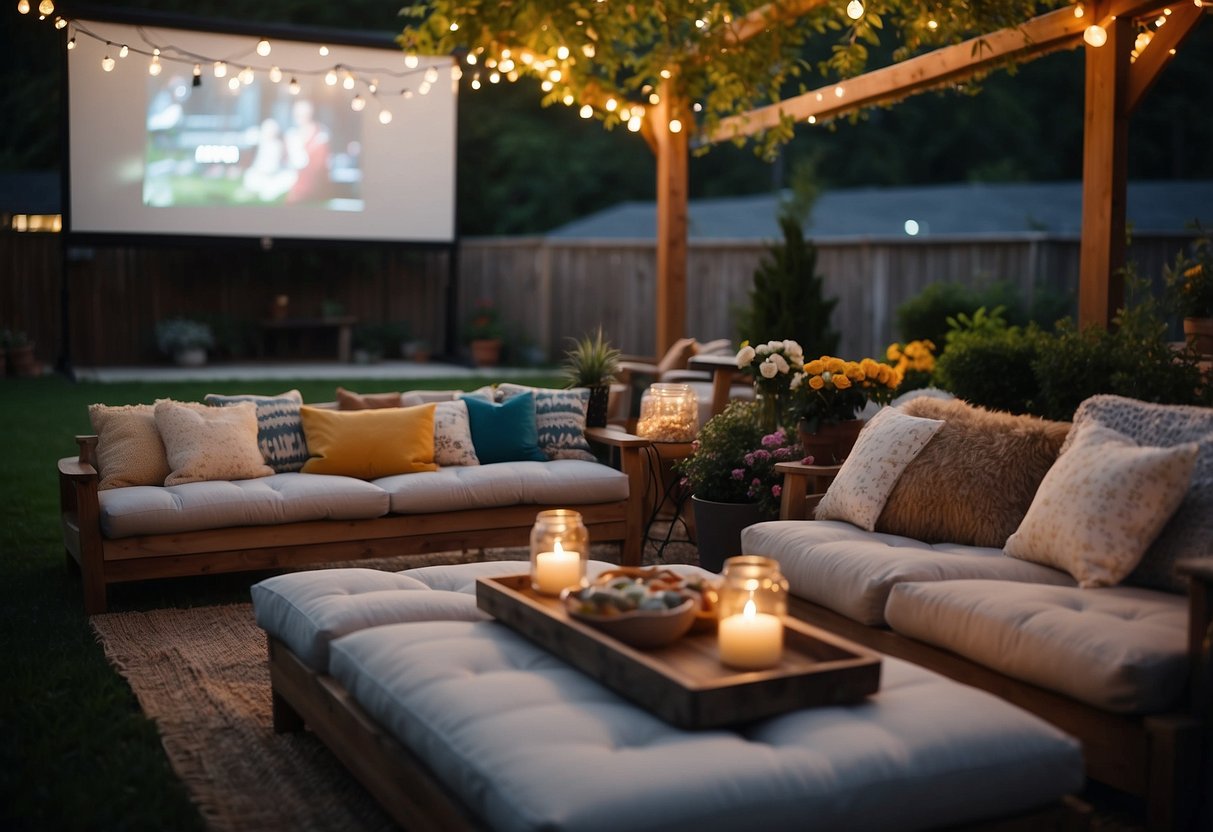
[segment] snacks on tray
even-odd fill
[[[715,624],[715,587],[710,581],[699,578],[686,578],[668,569],[625,568],[606,571],[587,587],[567,590],[562,597],[570,615],[635,646],[659,646],[675,640],[692,628]]]

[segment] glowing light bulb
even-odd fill
[[[471,82],[470,81],[470,85],[473,90],[479,90],[481,87],[481,83],[479,73],[475,73]]]
[[[1085,8],[1083,3],[1079,3],[1075,5],[1073,12],[1075,18],[1082,18],[1085,13]]]
[[[240,89],[241,83],[239,76],[232,76],[228,81],[228,88],[232,91],[236,91]]]
[[[626,107],[620,110],[620,118],[623,122],[627,122],[631,118],[631,113],[630,109]]]
[[[662,69],[659,74],[662,79],[668,79],[672,77],[672,73],[667,69]]]
[[[1083,36],[1084,41],[1093,48],[1098,48],[1103,46],[1107,40],[1107,31],[1097,23],[1087,27]]]
[[[351,102],[351,109],[356,112],[360,112],[365,109],[366,101],[360,95],[356,95]]]
[[[579,114],[582,119],[588,119],[592,117],[594,113],[592,105],[586,104],[580,108]]]
[[[418,56],[414,53],[409,52],[405,56],[404,62],[407,68],[412,69],[416,68],[418,66],[419,62]]]
[[[605,104],[605,109],[609,112],[614,112],[617,108],[618,104],[615,98],[609,98]]]
[[[466,61],[470,66],[474,66],[477,62],[477,57],[475,53],[469,52],[466,57]]]
[[[849,18],[853,20],[858,20],[864,15],[864,4],[859,0],[850,0],[846,7],[846,13]]]
[[[353,90],[355,86],[355,79],[353,75],[347,72],[342,81],[342,85],[345,90]]]
[[[53,13],[55,8],[54,3],[50,0],[41,0],[38,7],[39,13],[44,16],[47,16]]]
[[[324,77],[325,84],[329,86],[333,86],[337,83],[338,77],[336,71],[330,68]]]
[[[432,66],[425,71],[424,80],[432,84],[437,82],[438,78],[438,70]],[[511,67],[502,67],[503,71],[508,71]]]
[[[670,132],[676,134],[681,132],[683,127],[682,122],[678,119],[671,119],[668,126]]]
[[[815,115],[810,115],[807,119],[807,123],[812,125],[817,123],[817,119]]]
[[[272,66],[268,74],[269,79],[275,84],[280,83],[283,77],[283,74],[281,70],[278,66]]]
[[[54,24],[55,28],[59,30],[64,29],[67,25],[67,20],[61,17],[56,17]]]
[[[227,67],[225,63],[221,61],[215,61],[213,67],[213,73],[215,78],[224,78],[227,74]]]
[[[193,76],[196,83],[201,78],[202,70],[200,64],[195,64],[193,70]]]
[[[368,89],[371,94],[376,93],[378,89],[379,83],[378,79],[373,79],[368,85]]]
[[[262,57],[270,55],[272,47],[269,41],[263,38],[264,39],[259,40],[256,47],[256,53]]]
[[[693,111],[697,113],[702,112],[704,106],[699,102],[695,102],[692,107]]]
[[[418,86],[418,93],[423,96],[428,94],[432,87],[431,83],[424,81]]]
[[[547,78],[553,83],[557,83],[561,81],[563,77],[561,71],[557,69],[552,69]]]
[[[111,72],[115,66],[115,60],[107,54],[101,62],[102,68],[105,72]]]
[[[592,43],[588,43],[582,46],[582,51],[586,58],[594,58],[596,54],[596,49]]]
[[[930,19],[927,23],[928,29],[932,30],[936,30],[938,27],[938,23],[935,19]]]
[[[451,70],[451,79],[456,82],[460,80],[463,76],[463,71],[458,65],[454,65]]]
[[[379,122],[384,125],[391,123],[392,119],[392,113],[388,110],[385,109],[380,111],[378,118]]]
[[[296,96],[301,92],[301,87],[296,78],[292,78],[288,85],[288,90],[291,95]]]
[[[529,66],[534,63],[534,55],[527,51],[521,53],[520,59],[523,64]]]
[[[509,60],[512,56],[512,51],[508,48],[504,48],[501,52],[501,60]]]
[[[641,116],[633,115],[628,121],[627,127],[630,132],[639,132],[642,124]]]
[[[318,49],[318,54],[323,57],[328,56],[329,52],[329,48],[325,45],[321,45]]]
[[[71,37],[67,43],[67,48],[69,51],[76,49],[76,42],[75,37]]]
[[[153,56],[150,61],[148,70],[150,75],[154,77],[160,75],[162,70],[162,66],[158,56]]]
[[[845,90],[841,85],[834,88],[834,93],[836,97],[841,98],[845,95]]]
[[[251,85],[255,78],[254,72],[251,68],[246,66],[240,73],[238,77],[240,82],[245,85]]]
[[[515,64],[513,60],[506,58],[500,63],[499,68],[504,72],[509,72],[515,69]]]
[[[20,14],[28,14],[31,8],[28,0],[19,0],[17,5],[17,9]]]
[[[456,22],[452,22],[449,26],[449,31],[454,32],[459,31],[459,26]]]
[[[118,54],[120,58],[126,58],[129,54],[129,49],[127,45],[123,44],[120,48]]]
[[[1139,52],[1144,50],[1149,44],[1152,38],[1149,32],[1141,31],[1137,36],[1135,40],[1135,49]]]
[[[660,97],[657,93],[653,93],[649,95],[649,103],[654,106],[660,103]]]
[[[707,21],[703,19],[696,19],[695,24],[696,28],[702,29],[707,26]]]
[[[542,92],[551,92],[554,88],[554,84],[549,80],[545,80],[540,84]]]
[[[570,54],[570,51],[567,46],[561,45],[557,50],[556,55],[557,59],[562,61],[567,60]]]
[[[489,76],[489,83],[495,84],[499,83],[501,78],[500,74],[494,70]]]
[[[566,106],[572,106],[575,101],[574,96],[570,93],[566,93],[562,99],[562,103]]]

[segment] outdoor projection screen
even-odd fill
[[[457,82],[452,78],[453,59],[423,57],[411,68],[399,49],[327,45],[328,55],[320,55],[323,44],[270,38],[270,55],[258,55],[258,37],[81,20],[73,22],[75,47],[68,51],[70,232],[83,235],[241,237],[448,243],[454,240],[455,135]],[[214,61],[199,58],[225,58],[226,75],[216,78]],[[158,75],[148,71],[155,48],[160,49]],[[357,95],[366,106],[359,111],[351,107]],[[272,80],[271,67],[281,68],[281,80]]]

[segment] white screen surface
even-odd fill
[[[400,50],[331,45],[322,57],[318,44],[271,39],[270,55],[258,56],[254,37],[76,20],[75,47],[68,53],[71,232],[90,234],[201,236],[419,242],[451,242],[454,238],[456,84],[450,58],[423,58],[411,69]],[[226,76],[216,78],[213,62],[199,58],[226,58]],[[161,48],[159,75],[149,74],[152,48]],[[228,86],[247,67],[253,69],[250,82]],[[367,104],[360,112],[350,107],[356,95]],[[201,84],[193,84],[194,64],[201,64]],[[270,68],[281,68],[281,81],[271,81]],[[328,69],[336,72],[336,84],[325,83]],[[113,58],[112,72],[102,69],[105,57]],[[118,57],[123,43],[132,50],[126,58]],[[390,124],[381,123],[382,111],[391,113]]]

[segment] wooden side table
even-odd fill
[[[821,499],[840,469],[842,465],[809,465],[799,462],[776,463],[775,470],[784,475],[781,497],[780,520],[803,520],[811,518],[811,513]]]
[[[277,340],[282,333],[297,332],[315,332],[336,331],[336,359],[342,363],[349,363],[351,359],[352,329],[358,319],[352,316],[340,316],[311,319],[267,319],[260,322],[262,333],[260,352],[263,358],[266,352],[266,341]]]

